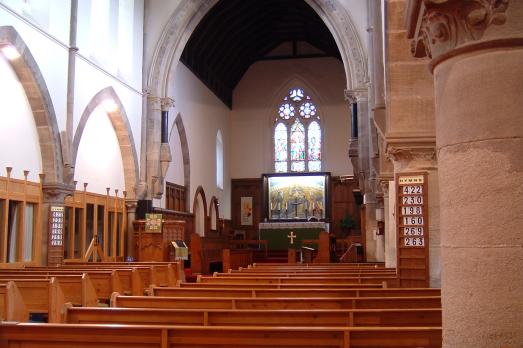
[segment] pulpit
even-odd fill
[[[161,226],[161,230],[157,232],[145,232],[145,220],[137,220],[134,222],[135,236],[135,256],[137,257],[137,261],[170,261],[170,249],[172,246],[171,241],[184,240],[185,221],[179,220],[164,220]]]
[[[268,223],[259,223],[259,239],[263,240],[267,240],[268,250],[280,250],[297,249],[301,248],[303,240],[318,240],[321,231],[329,232],[329,223],[321,222],[272,222]]]

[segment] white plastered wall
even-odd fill
[[[75,178],[78,182],[77,189],[83,189],[83,183],[88,182],[87,191],[103,194],[106,194],[106,186],[111,189],[110,194],[114,196],[114,189],[118,189],[121,193],[125,188],[125,184],[123,172],[123,164],[118,141],[110,120],[103,107],[97,107],[92,113],[85,126],[78,150],[75,172]]]
[[[0,54],[0,105],[2,105],[2,111],[0,115],[0,176],[6,176],[5,166],[9,166],[13,168],[11,177],[20,179],[24,179],[23,170],[29,170],[28,180],[38,182],[39,178],[38,175],[42,170],[40,149],[37,131],[33,115],[24,90],[9,62]]]
[[[127,61],[121,66],[104,66],[102,62],[96,61],[84,50],[90,31],[89,26],[91,22],[83,17],[87,15],[86,11],[79,11],[78,43],[79,53],[76,59],[74,108],[73,113],[73,127],[75,132],[79,121],[87,105],[100,90],[110,86],[114,89],[125,110],[135,143],[137,158],[140,158],[141,121],[142,109],[142,69],[143,15],[144,9],[143,0],[129,0],[120,4],[119,12],[124,5],[132,12],[122,25],[131,25],[127,36],[123,37],[120,30],[119,40],[125,39],[127,44],[121,46],[129,50],[128,58],[132,65],[131,70]],[[13,26],[19,34],[31,52],[41,72],[49,93],[57,120],[58,130],[64,132],[66,125],[68,47],[69,31],[70,1],[48,1],[48,15],[42,3],[32,9],[38,12],[38,16],[34,18],[24,12],[20,1],[2,0],[0,4],[0,24]],[[81,140],[76,166],[84,168],[75,177],[81,181],[85,180],[89,182],[88,190],[105,194],[105,187],[125,189],[119,178],[124,176],[120,158],[111,162],[111,168],[99,172],[97,160],[92,155],[86,144],[92,142],[90,127],[101,134],[112,133],[115,139],[113,128],[109,121],[96,124],[101,118],[95,117],[88,121],[84,135],[91,138]],[[20,115],[13,129],[24,129],[26,147],[34,143],[33,148],[18,147],[17,156],[20,166],[0,154],[0,167],[10,164],[14,166],[13,177],[24,169],[30,170],[30,180],[37,181],[41,165],[36,158],[41,162],[36,132],[30,133],[29,128],[34,127],[34,123],[28,124],[22,111],[17,111]],[[92,168],[88,172],[98,172],[98,177],[84,171],[88,167]],[[90,2],[81,2],[80,7],[90,4]],[[4,80],[0,79],[0,84],[4,87]],[[110,30],[119,30],[114,25]],[[112,175],[103,175],[106,170]],[[94,145],[94,152],[99,142]],[[110,55],[116,52],[106,52]]]
[[[231,178],[258,178],[263,173],[274,172],[273,163],[272,126],[277,115],[276,110],[291,87],[302,87],[318,106],[323,135],[322,171],[329,171],[334,175],[351,175],[353,171],[347,156],[347,140],[350,134],[349,106],[344,99],[345,77],[342,62],[334,58],[316,58],[312,59],[265,61],[254,63],[246,73],[234,91],[231,124]]]
[[[180,114],[185,128],[188,143],[190,160],[190,190],[189,194],[190,200],[189,209],[191,210],[196,190],[199,185],[203,187],[208,205],[212,196],[216,196],[220,203],[219,210],[220,218],[230,219],[230,174],[229,170],[230,162],[230,110],[183,64],[179,63],[174,74],[174,79],[170,88],[170,93],[174,98],[176,106],[169,111],[169,120],[172,128],[176,115]],[[180,145],[179,138],[174,134],[178,132],[175,125],[170,138],[172,161],[166,177],[166,181],[183,184],[183,162],[181,150],[175,148]],[[216,135],[219,129],[222,134],[224,153],[224,185],[223,190],[217,188],[216,177]],[[155,206],[165,207],[164,198],[154,201]]]

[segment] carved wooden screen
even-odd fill
[[[185,186],[177,185],[173,183],[166,182],[166,209],[172,210],[176,211],[187,212],[186,201],[186,190]]]

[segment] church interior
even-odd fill
[[[5,347],[256,347],[523,348],[523,0],[0,0],[0,299],[0,346]]]

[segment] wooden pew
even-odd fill
[[[64,311],[63,322],[71,324],[126,324],[149,325],[189,325],[212,326],[251,326],[255,325],[272,326],[377,326],[442,326],[441,309],[376,309],[336,310],[221,310],[195,309],[162,309],[140,308],[113,308],[109,310],[105,308],[74,307],[68,306]]]
[[[390,276],[397,277],[396,272],[388,271],[378,272],[380,271],[370,271],[350,272],[352,271],[344,272],[336,272],[326,271],[324,272],[234,272],[226,273],[214,272],[213,275],[215,277],[255,277],[260,278],[283,277],[287,278],[294,277],[329,277],[327,276],[336,277],[348,277],[371,276],[375,277],[384,276]]]
[[[222,269],[224,270],[235,269],[252,263],[253,254],[252,250],[248,249],[224,249],[222,252]]]
[[[441,347],[442,341],[441,327],[353,327],[270,327],[258,326],[248,327],[226,326],[152,326],[126,325],[112,326],[92,324],[79,325],[65,324],[44,324],[22,323],[17,324],[7,323],[2,328],[2,337],[5,348],[35,347],[39,348],[74,347],[150,348],[239,347],[256,347],[263,348],[274,347],[295,348],[330,347],[349,348],[372,347],[407,348],[430,348]]]
[[[289,269],[273,268],[248,268],[242,267],[238,269],[232,269],[226,274],[234,274],[238,273],[245,274],[303,274],[324,272],[329,273],[353,273],[357,274],[368,273],[391,273],[396,274],[396,268],[357,268],[347,267],[349,268],[341,267],[329,267],[307,268],[295,268]]]
[[[191,234],[191,270],[193,274],[210,274],[210,265],[213,263],[221,263],[224,270],[240,267],[245,267],[252,263],[252,250],[230,249],[228,240],[226,236],[214,236],[202,237],[195,233]]]
[[[102,265],[97,263],[91,264],[87,265],[71,265],[59,268],[53,267],[30,267],[23,270],[25,272],[49,272],[49,274],[66,273],[88,273],[91,277],[100,298],[104,299],[108,299],[113,291],[124,292],[135,295],[143,295],[146,288],[152,285],[165,286],[176,286],[178,280],[185,280],[184,272],[179,263],[171,263],[143,264],[131,267],[126,264]],[[103,272],[112,274],[104,277]]]
[[[222,251],[228,248],[227,238],[224,236],[214,236],[202,237],[195,233],[191,233],[191,240],[190,248],[191,256],[191,270],[193,274],[202,273],[208,274],[210,271],[210,264],[215,263],[222,262]]]
[[[76,282],[77,278],[83,274],[87,274],[94,288],[98,298],[102,300],[108,300],[111,293],[116,291],[121,292],[125,290],[122,285],[117,271],[81,270],[74,271],[57,269],[53,269],[48,271],[40,270],[24,270],[5,272],[0,272],[0,280],[16,279],[20,280],[27,279],[49,279],[52,277],[59,277],[59,279],[63,281],[63,286],[67,286],[67,284],[71,282],[68,278],[72,279],[73,287]],[[63,290],[67,293],[67,289]],[[77,290],[76,288],[71,291]]]
[[[62,307],[65,302],[70,302],[79,306],[97,306],[98,300],[95,290],[87,274],[73,276],[62,276],[45,278],[25,279],[0,280],[0,284],[12,282],[16,284],[23,302],[25,304],[28,313],[41,314],[47,314],[50,322],[55,322],[59,321],[59,314]]]
[[[376,263],[307,263],[299,264],[277,263],[254,263],[249,267],[256,268],[319,268],[323,267],[358,268],[384,268],[386,264],[378,262]]]
[[[195,288],[165,287],[152,287],[150,293],[153,296],[178,297],[239,297],[262,298],[278,298],[293,297],[297,298],[320,297],[396,297],[406,296],[408,297],[419,296],[441,296],[441,289],[421,288],[416,289],[402,288],[372,289],[330,289],[326,288],[320,289],[315,288],[305,289],[281,289],[227,288]]]
[[[153,308],[186,309],[192,308],[197,309],[264,309],[268,310],[295,309],[301,309],[305,310],[314,309],[384,309],[389,308],[394,309],[417,308],[441,308],[441,296],[370,297],[366,297],[322,298],[318,297],[298,298],[243,298],[239,297],[235,298],[231,297],[171,297],[149,296],[122,296],[115,292],[111,298],[111,307],[132,308]]]
[[[315,283],[362,284],[379,284],[386,282],[387,286],[395,286],[397,282],[397,276],[387,276],[375,277],[371,276],[349,277],[315,277],[299,276],[290,278],[282,277],[269,277],[261,278],[254,275],[250,277],[221,277],[203,276],[199,275],[197,278],[197,282],[202,283],[225,283],[246,284],[252,285],[253,284],[298,284]]]
[[[6,283],[0,284],[0,321],[29,321],[29,313],[23,299],[21,292],[13,281],[9,281]]]
[[[349,288],[353,289],[364,288],[383,288],[383,284],[348,284],[328,283],[324,284],[318,283],[294,284],[260,284],[250,285],[230,283],[178,283],[176,287],[187,288],[246,288],[269,289],[299,289],[322,288],[329,288],[333,289],[340,288]]]

